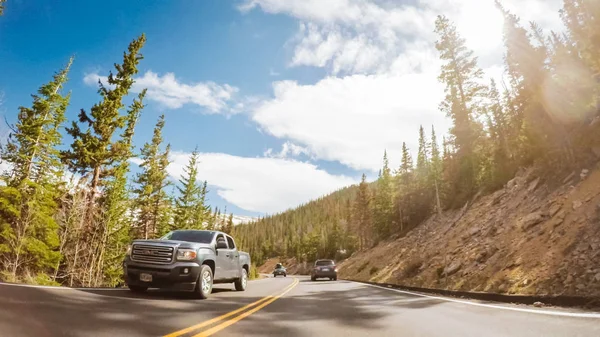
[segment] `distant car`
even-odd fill
[[[274,271],[273,272],[273,276],[276,277],[279,275],[284,275],[282,276],[287,277],[287,272],[285,267],[280,263],[278,263],[275,267]]]
[[[311,273],[311,281],[315,281],[319,278],[328,278],[331,280],[337,280],[337,267],[334,261],[326,259],[322,259],[316,261],[313,269]]]

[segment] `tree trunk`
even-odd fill
[[[76,268],[78,260],[79,250],[80,238],[78,238],[77,241],[75,248],[75,252],[74,256],[73,265],[69,268],[70,270],[69,274],[70,274],[69,286],[72,287],[73,285],[74,278],[75,274],[75,272],[74,268]]]
[[[25,221],[21,217],[17,222],[17,235],[15,245],[16,249],[15,250],[15,256],[13,265],[12,276],[16,279],[18,268],[20,262],[21,254],[21,249],[23,248],[24,240],[25,236],[27,235],[27,231],[31,221],[29,218],[30,213],[27,207],[27,202],[26,200],[24,210],[21,212],[25,214]]]
[[[438,184],[437,179],[434,179],[435,187],[436,191],[436,195],[437,211],[439,217],[441,218],[442,214],[441,205],[439,194]]]
[[[98,254],[102,244],[101,242],[99,243],[94,247],[94,243],[96,242],[97,235],[97,231],[94,231],[92,238],[90,242],[93,248],[91,249],[90,250],[92,254],[89,259],[90,259],[90,267],[88,271],[88,286],[91,286],[93,279],[94,274],[95,276],[95,271],[97,259]]]
[[[89,199],[88,206],[86,210],[85,217],[85,222],[88,228],[92,227],[92,223],[93,213],[94,207],[93,206],[95,202],[97,189],[99,182],[101,170],[101,166],[95,166],[93,171],[93,175],[91,184],[90,189],[91,187],[91,193]]]
[[[444,254],[444,267],[443,271],[444,277],[444,286],[446,290],[447,288],[447,276],[448,276],[446,272],[447,264],[447,251]],[[447,248],[445,249],[447,250]]]
[[[81,232],[85,224],[85,220],[87,216],[88,210],[88,206],[87,202],[88,196],[88,191],[84,189],[83,202],[83,209],[80,215],[80,219],[79,224],[76,230],[75,235],[76,243],[73,264],[70,269],[71,269],[70,274],[70,279],[69,284],[71,288],[73,285],[73,279],[75,274],[75,270],[73,269],[77,267],[80,247],[80,244],[83,238],[82,237]]]
[[[108,240],[109,232],[106,228],[106,226],[103,234],[102,243],[100,248],[100,252],[98,260],[98,265],[94,282],[95,286],[98,286],[98,284],[102,284],[101,281],[102,281],[103,267],[105,253]],[[100,279],[100,283],[99,282]]]
[[[60,241],[59,248],[59,252],[63,257],[64,248],[66,244],[69,228],[70,219],[67,217],[65,220],[65,228],[63,232]],[[53,281],[56,282],[60,266],[61,261],[59,260],[56,265],[53,277]]]

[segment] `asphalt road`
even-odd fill
[[[216,285],[212,296],[207,300],[196,300],[182,295],[153,291],[140,295],[133,295],[128,290],[106,289],[75,289],[10,285],[0,283],[0,336],[16,337],[75,336],[170,336],[284,336],[288,337],[305,336],[444,336],[476,337],[489,336],[600,336],[600,314],[573,310],[555,309],[539,309],[530,307],[448,299],[413,294],[346,281],[325,281],[311,282],[307,277],[288,277],[251,281],[246,292],[235,292],[232,285]]]

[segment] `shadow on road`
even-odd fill
[[[168,293],[154,290],[144,294],[135,294],[125,290],[82,290],[78,291],[12,287],[9,294],[0,293],[0,336],[56,336],[60,335],[79,336],[158,336],[167,334],[226,313],[263,298],[254,296],[243,297],[227,287],[218,286],[214,290],[216,295],[206,300],[196,300],[185,294]],[[392,307],[419,309],[437,305],[437,301],[412,301],[404,303],[398,300],[410,300],[414,297],[410,295],[391,296],[371,287],[343,281],[301,282],[301,283],[289,293],[229,329],[244,327],[243,336],[284,336],[288,337],[303,336],[305,332],[302,326],[316,320],[369,330],[376,335],[382,324],[381,320],[385,318]],[[303,287],[306,285],[320,285],[321,287]],[[221,292],[228,296],[219,296]]]
[[[150,289],[143,293],[136,293],[132,292],[127,289],[110,289],[106,290],[100,289],[87,289],[77,291],[96,295],[121,298],[137,299],[160,300],[199,300],[190,292],[179,292],[155,289]],[[214,286],[212,293],[214,294],[230,292],[235,290],[218,286]]]
[[[313,281],[309,279],[302,279],[304,280],[300,280],[300,282],[308,284],[315,284],[325,282],[330,282],[328,283],[335,282],[344,282],[342,281],[334,281],[327,279],[318,279],[314,281]]]
[[[260,314],[250,316],[237,329],[243,330],[243,336],[305,336],[307,331],[302,327],[315,322],[327,322],[323,325],[332,329],[336,326],[355,327],[362,330],[369,331],[369,335],[374,335],[385,326],[384,320],[396,309],[400,308],[413,309],[425,309],[445,302],[444,301],[426,298],[408,294],[392,294],[368,286],[346,281],[333,281],[313,282],[309,280],[301,280],[298,288],[293,290],[284,297],[280,298],[272,304],[262,309]],[[312,287],[304,288],[308,285],[321,286],[314,291]],[[328,331],[324,330],[322,335],[326,335]]]
[[[214,296],[206,300],[195,299],[184,293],[175,293],[152,290],[142,294],[135,294],[126,289],[88,290],[53,289],[26,287],[3,287],[0,296],[0,336],[116,336],[161,336],[234,310],[259,299],[258,297],[219,296],[219,294],[235,293],[233,290],[220,286],[214,289]]]

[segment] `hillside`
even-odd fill
[[[233,233],[241,247],[252,254],[252,259],[259,265],[263,264],[267,259],[280,256],[295,257],[299,260],[311,261],[318,257],[347,257],[355,248],[355,240],[352,227],[349,220],[352,212],[352,203],[357,191],[357,186],[349,186],[295,208],[291,210],[263,218],[251,223],[238,225],[233,228]]]
[[[383,242],[372,249],[356,254],[341,264],[340,277],[422,287],[457,290],[528,294],[600,295],[600,170],[596,167],[592,170],[582,170],[580,174],[570,174],[558,188],[552,188],[553,182],[543,183],[532,175],[532,170],[522,172],[502,189],[492,194],[479,198],[469,207],[443,213],[442,217],[433,216],[404,237]]]
[[[349,258],[340,262],[340,277],[348,279],[396,284],[408,286],[455,290],[534,295],[600,295],[600,164],[593,168],[572,173],[560,180],[543,182],[531,169],[521,171],[501,189],[491,194],[479,197],[462,208],[443,212],[442,216],[434,215],[403,237],[396,236],[369,249],[355,253]],[[271,258],[258,268],[261,273],[270,273],[277,261],[285,264],[290,274],[308,274],[307,263],[300,262],[295,258]]]

